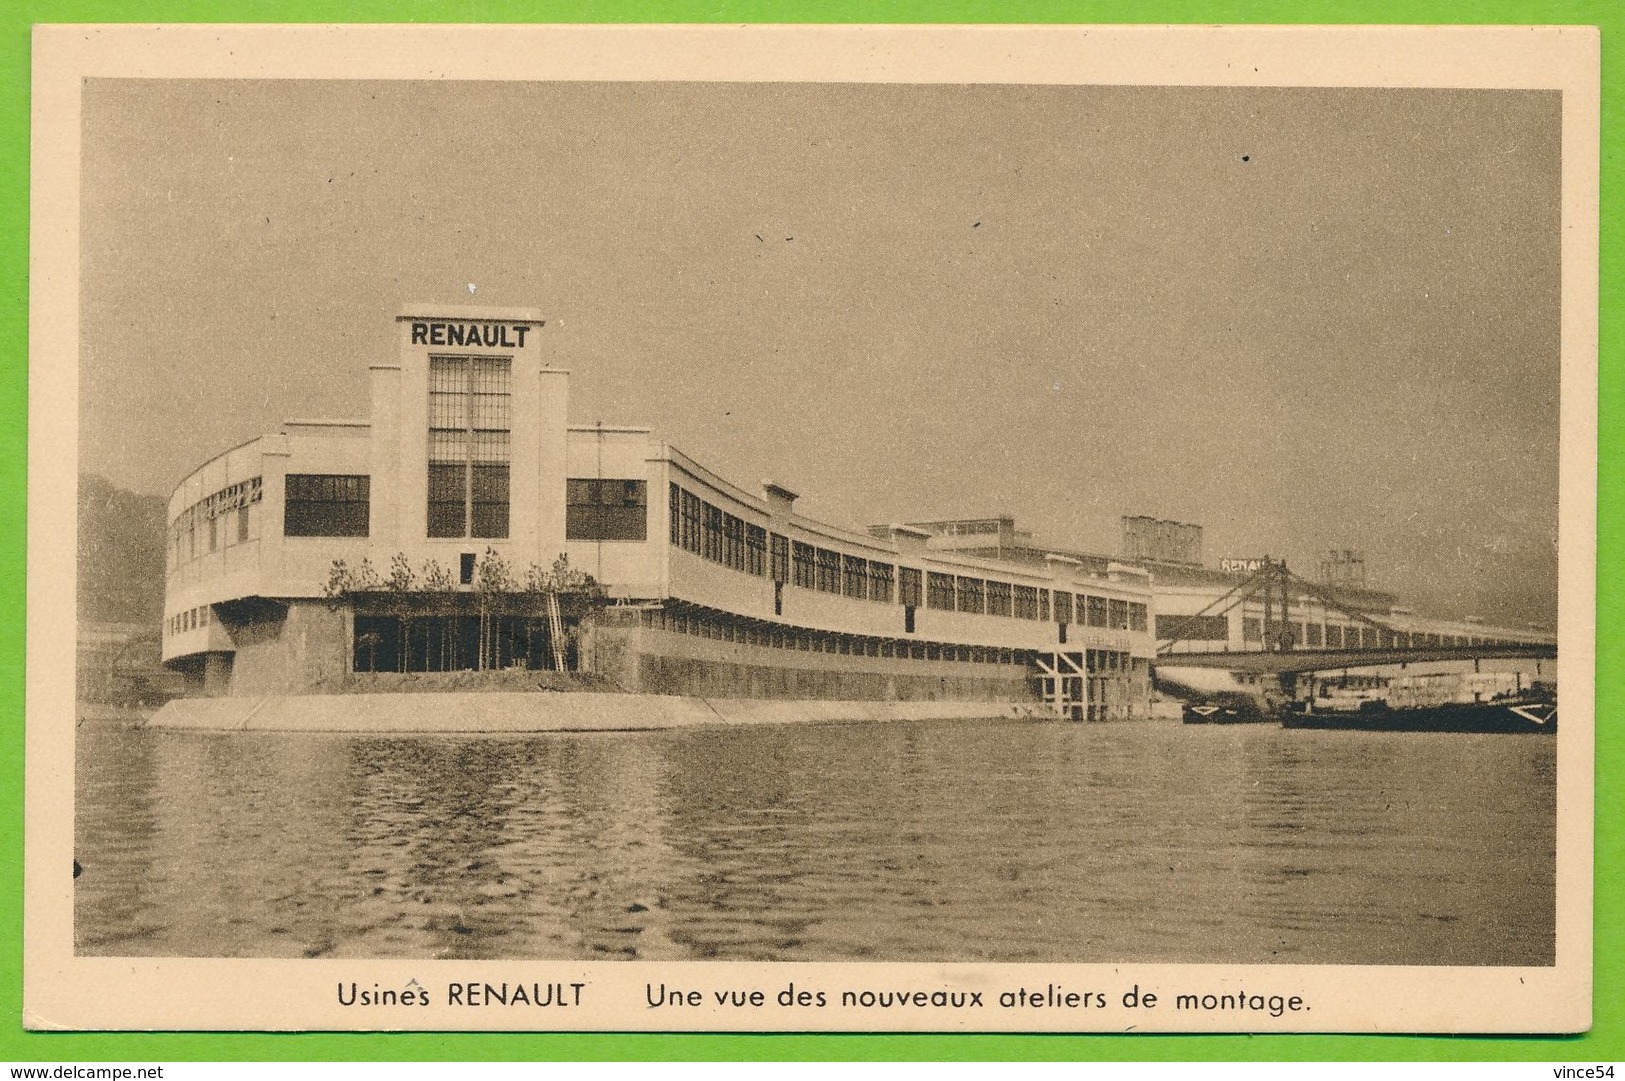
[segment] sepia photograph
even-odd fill
[[[1562,890],[1560,804],[1591,798],[1560,765],[1560,745],[1589,762],[1591,613],[1560,606],[1560,572],[1590,575],[1593,551],[1558,546],[1566,515],[1593,515],[1590,492],[1565,489],[1565,394],[1595,395],[1595,358],[1565,353],[1565,91],[1554,85],[1236,85],[1041,79],[597,77],[563,77],[98,76],[78,81],[73,376],[52,488],[71,493],[74,649],[57,657],[73,707],[29,714],[68,750],[72,881],[51,882],[69,962],[266,962],[313,971],[334,1026],[437,1024],[580,1026],[609,1016],[652,1027],[1119,1028],[1163,999],[1143,1028],[1320,1028],[1304,978],[1421,969],[1455,982],[1564,975],[1583,1029],[1590,958],[1561,945],[1563,916],[1589,921],[1588,896]],[[1337,1027],[1406,1027],[1368,1002]]]

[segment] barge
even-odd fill
[[[1526,682],[1519,672],[1433,672],[1392,678],[1366,677],[1359,685],[1349,686],[1347,680],[1312,680],[1309,694],[1290,703],[1282,716],[1283,725],[1290,728],[1347,729],[1390,731],[1471,732],[1556,732],[1558,707],[1555,684],[1543,681]]]

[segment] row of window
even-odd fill
[[[902,567],[785,538],[725,512],[674,483],[670,485],[670,543],[709,560],[755,576],[771,574],[773,581],[856,599],[938,610],[995,615],[1041,621],[1074,622],[1094,627],[1144,631],[1149,623],[1147,605],[1114,598],[1079,595],[1032,586]]]
[[[758,576],[770,576],[774,582],[858,599],[892,603],[895,567],[891,564],[797,542],[730,514],[674,483],[670,485],[670,544],[740,572]]]
[[[674,483],[669,486],[669,539],[671,544],[706,559],[745,573],[761,576],[767,573],[767,533],[764,527],[748,523],[699,498]],[[778,552],[775,548],[774,579],[780,581],[777,558]],[[775,535],[775,543],[784,540]]]
[[[867,601],[892,603],[895,570],[892,564],[821,548],[801,542],[792,542],[790,546],[791,581],[795,586]]]
[[[1001,523],[999,519],[988,519],[986,520],[956,521],[943,524],[940,529],[941,536],[964,536],[996,534],[1000,531]]]
[[[1517,644],[1508,640],[1473,636],[1433,633],[1389,631],[1370,626],[1350,626],[1293,621],[1288,624],[1292,645],[1341,649],[1460,647],[1482,645],[1510,645]],[[1243,621],[1243,638],[1246,643],[1262,642],[1262,620],[1247,616]],[[1205,640],[1221,641],[1228,637],[1227,628],[1221,626]],[[1158,617],[1159,638],[1167,637],[1160,632],[1163,617]],[[1224,617],[1206,617],[1218,620],[1223,625]]]
[[[642,626],[741,644],[780,649],[854,656],[1030,666],[1034,656],[1033,651],[837,633],[786,626],[745,623],[727,615],[682,610],[650,609],[642,613]]]
[[[931,609],[1007,616],[1035,620],[1113,629],[1143,631],[1147,629],[1148,607],[1143,603],[1113,598],[1042,589],[1037,587],[931,572],[926,576],[926,606]]]
[[[326,475],[290,474],[287,478],[284,530],[286,536],[368,536],[369,525],[370,477],[363,475]],[[574,479],[567,480],[566,511],[566,538],[580,540],[645,540],[647,531],[646,482],[640,480]],[[472,464],[473,520],[480,528],[473,536],[507,536],[508,466]],[[430,465],[429,537],[462,536],[451,528],[464,512],[464,466]]]
[[[257,516],[251,513],[251,507],[262,500],[261,478],[255,477],[228,486],[207,496],[182,512],[170,523],[168,543],[169,567],[173,570],[181,564],[224,547],[257,538]]]
[[[165,635],[175,635],[206,626],[210,623],[210,606],[204,605],[186,610],[167,618],[165,622]]]

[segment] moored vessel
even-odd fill
[[[1281,718],[1285,727],[1412,731],[1509,732],[1554,732],[1557,725],[1557,698],[1555,684],[1543,681],[1526,682],[1521,673],[1515,672],[1435,672],[1405,675],[1386,680],[1368,677],[1351,686],[1347,678],[1313,682],[1308,696],[1291,702]]]
[[[1354,712],[1290,709],[1282,718],[1283,727],[1302,728],[1445,732],[1555,732],[1557,727],[1557,704],[1555,699],[1541,700],[1527,695],[1503,700],[1476,702],[1448,702],[1436,706],[1392,708],[1380,701]]]

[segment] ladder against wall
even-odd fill
[[[554,663],[554,669],[561,672],[566,669],[565,638],[562,616],[557,594],[550,591],[547,595],[547,612],[549,625],[551,650]]]

